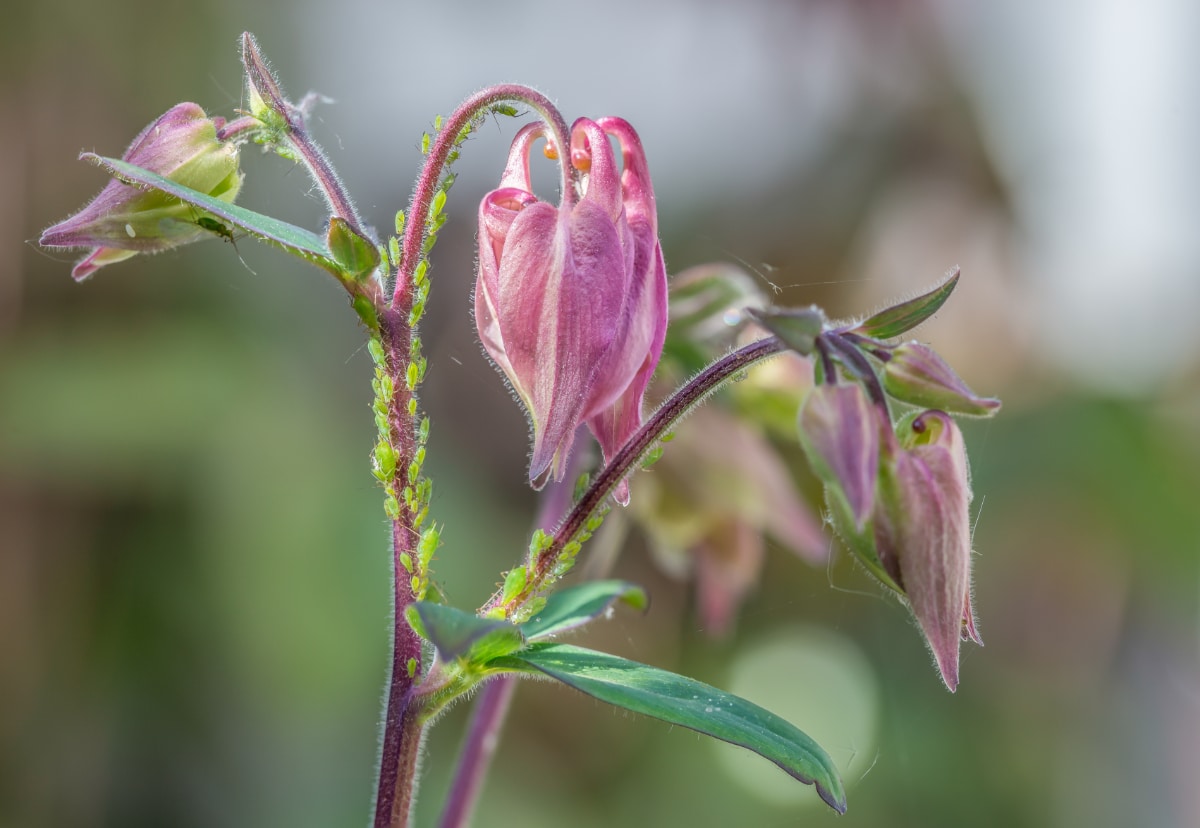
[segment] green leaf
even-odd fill
[[[935,313],[944,303],[956,287],[960,274],[959,268],[955,267],[944,281],[932,290],[915,298],[886,309],[872,316],[853,329],[855,333],[878,339],[889,339],[900,335],[916,327]]]
[[[462,657],[473,663],[482,663],[516,651],[525,644],[520,629],[505,620],[480,618],[470,613],[437,603],[418,601],[410,605],[406,611],[406,617],[413,629],[432,643],[443,660],[449,662]]]
[[[760,311],[753,308],[746,308],[746,313],[757,322],[779,338],[789,349],[805,356],[812,354],[817,336],[821,334],[826,320],[823,312],[816,306],[805,308],[769,308]]]
[[[686,677],[607,654],[563,644],[540,643],[520,652],[493,660],[486,667],[530,674],[544,674],[609,704],[691,729],[756,752],[802,782],[815,785],[820,798],[841,814],[846,808],[845,793],[836,767],[825,751],[803,732],[778,716],[747,701]]]
[[[336,216],[330,219],[327,239],[329,250],[333,258],[345,272],[355,279],[360,279],[373,273],[381,261],[379,251],[374,242],[356,232],[344,218]]]
[[[252,211],[178,184],[162,176],[118,159],[109,158],[90,153],[83,153],[82,158],[106,169],[116,178],[126,183],[162,191],[236,226],[251,236],[276,245],[334,273],[342,270],[320,237],[310,231]]]
[[[618,601],[622,601],[637,609],[644,610],[648,605],[647,595],[641,587],[624,581],[609,580],[586,582],[561,590],[550,595],[544,608],[532,619],[521,625],[520,629],[528,641],[550,637],[580,627],[604,613]]]

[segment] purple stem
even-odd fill
[[[886,417],[891,418],[887,397],[877,375],[864,355],[857,348],[835,332],[829,332],[822,336],[832,351],[835,351],[841,360],[864,385],[873,403],[880,407]]]
[[[401,501],[399,515],[392,524],[393,572],[393,633],[391,671],[389,680],[374,821],[375,828],[400,828],[407,825],[415,788],[417,760],[423,729],[419,720],[420,704],[414,702],[414,688],[422,673],[422,640],[406,621],[405,610],[415,599],[410,575],[401,560],[417,560],[416,547],[419,536],[412,508]],[[391,443],[397,453],[397,468],[407,469],[416,452],[416,429],[408,412],[408,403],[412,396],[404,379],[410,351],[412,332],[406,316],[390,308],[380,311],[380,337],[386,353],[386,366],[395,388],[388,416]],[[410,674],[410,662],[415,667]]]
[[[466,738],[461,748],[456,772],[439,825],[443,828],[460,828],[467,824],[481,791],[499,740],[511,701],[516,689],[518,679],[511,675],[503,675],[489,681],[482,687],[474,704]]]
[[[380,336],[387,357],[386,366],[395,388],[389,411],[390,442],[396,454],[396,467],[403,475],[415,459],[418,418],[407,410],[413,395],[404,376],[410,364],[413,329],[409,321],[413,300],[412,277],[422,254],[430,208],[449,156],[461,131],[477,114],[502,101],[511,100],[528,104],[545,119],[561,149],[560,157],[567,158],[566,127],[561,115],[545,97],[525,86],[507,85],[489,88],[468,99],[447,119],[427,157],[411,203],[398,272],[396,290],[390,305],[379,310]],[[413,508],[401,501],[399,515],[393,522],[393,566],[394,570],[393,649],[374,820],[374,828],[405,828],[415,794],[417,758],[424,730],[421,703],[413,690],[423,674],[422,641],[406,621],[405,609],[416,599],[410,575],[401,560],[418,561],[416,546],[420,536]],[[282,100],[281,93],[258,56],[253,39],[246,35],[247,69],[253,80],[256,69],[263,85],[259,90],[262,95]],[[571,188],[569,162],[563,161],[563,189]],[[482,733],[482,747],[491,741]],[[497,730],[504,717],[495,718]]]
[[[512,675],[503,675],[489,681],[482,687],[474,704],[467,733],[459,754],[453,782],[447,796],[445,808],[439,824],[440,828],[462,828],[466,826],[480,795],[496,749],[518,679]],[[587,436],[587,428],[581,426],[576,432],[567,470],[562,481],[553,482],[542,491],[536,526],[547,531],[570,506],[575,477],[583,469]]]
[[[268,68],[254,37],[248,31],[242,35],[242,55],[248,81],[274,112],[284,119],[287,126],[286,137],[290,145],[299,155],[325,197],[332,214],[345,220],[358,235],[374,241],[373,237],[365,228],[347,192],[321,149],[309,135],[306,126],[306,106],[297,107],[285,99],[280,87]],[[308,107],[318,96],[311,95],[304,100]]]

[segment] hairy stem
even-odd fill
[[[547,98],[529,87],[513,84],[504,84],[487,88],[464,101],[444,122],[431,146],[411,201],[405,226],[393,302],[396,307],[407,310],[411,305],[413,274],[422,256],[428,229],[426,225],[440,179],[461,132],[479,116],[495,105],[506,102],[522,103],[532,108],[546,123],[559,149],[564,197],[569,197],[571,190],[571,174],[567,126],[561,114]]]
[[[590,531],[589,526],[617,486],[645,457],[659,440],[710,394],[731,378],[755,364],[787,349],[777,337],[772,336],[754,342],[717,360],[694,377],[658,408],[655,412],[617,453],[606,467],[599,473],[579,500],[553,533],[550,543],[536,552],[531,550],[526,587],[505,606],[499,591],[480,612],[485,613],[502,607],[506,616],[510,614],[544,588],[553,577],[555,566],[568,546]]]
[[[323,152],[307,132],[306,114],[311,105],[311,94],[299,108],[286,100],[279,85],[270,71],[254,37],[248,31],[242,35],[242,56],[248,82],[267,104],[286,124],[286,141],[301,158],[324,196],[333,215],[344,219],[355,232],[364,238],[373,239],[372,235],[367,232],[347,192]]]
[[[565,146],[566,128],[561,115],[545,97],[524,86],[504,85],[487,89],[469,98],[446,120],[431,147],[410,205],[392,303],[379,311],[379,337],[385,356],[385,371],[391,380],[392,394],[387,404],[386,442],[394,458],[395,475],[390,481],[389,495],[393,518],[393,569],[394,573],[393,650],[376,798],[374,828],[405,828],[415,793],[416,761],[422,734],[423,697],[413,692],[423,673],[422,640],[408,625],[404,611],[417,599],[428,575],[418,551],[421,539],[420,526],[427,503],[420,493],[420,470],[424,452],[418,434],[421,426],[414,393],[425,363],[414,349],[414,274],[426,251],[431,206],[452,152],[462,134],[480,114],[504,100],[528,104],[545,120],[559,147]],[[569,162],[563,161],[563,188],[571,186]],[[269,94],[274,85],[266,72]]]
[[[422,734],[419,703],[414,696],[414,688],[422,673],[422,641],[405,620],[405,610],[416,598],[412,581],[411,562],[416,559],[419,536],[414,507],[400,500],[397,513],[392,522],[393,626],[391,670],[388,684],[374,821],[375,828],[401,828],[408,825],[408,815],[414,794],[417,753]],[[386,372],[392,377],[394,392],[389,404],[387,417],[390,442],[397,456],[397,468],[406,471],[415,454],[417,440],[413,418],[409,413],[409,401],[414,398],[404,376],[409,361],[412,333],[406,316],[388,308],[380,313],[380,335],[386,358]]]

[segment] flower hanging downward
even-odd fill
[[[666,274],[658,238],[654,196],[641,143],[630,124],[618,118],[580,119],[571,128],[570,162],[576,179],[556,208],[533,195],[527,156],[534,141],[546,135],[541,124],[527,125],[515,137],[500,188],[486,195],[480,207],[479,266],[475,295],[476,323],[484,348],[506,375],[528,412],[534,432],[529,476],[536,488],[551,476],[561,480],[575,428],[585,422],[600,443],[606,463],[640,426],[643,395],[661,354],[667,319]],[[624,168],[619,168],[608,137],[613,136],[620,146]],[[624,503],[629,495],[624,483],[616,495]],[[548,155],[564,149],[547,146]]]
[[[205,227],[195,209],[162,192],[145,190],[113,179],[83,210],[44,231],[39,244],[50,247],[91,248],[90,253],[73,267],[72,276],[81,281],[101,267],[127,259],[139,253],[158,252],[205,238],[213,231]],[[194,102],[177,104],[143,130],[125,153],[122,160],[229,203],[234,200],[242,184],[235,144],[218,140],[217,133],[225,121],[208,117]]]

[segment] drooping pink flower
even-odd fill
[[[529,477],[538,488],[550,476],[560,480],[576,426],[586,423],[600,444],[606,463],[641,425],[643,395],[661,353],[667,322],[666,274],[658,237],[654,196],[641,143],[631,126],[620,118],[580,119],[572,126],[569,151],[576,181],[557,206],[539,200],[532,192],[528,156],[533,142],[545,135],[542,125],[528,125],[515,137],[500,187],[483,198],[479,215],[479,264],[475,295],[476,323],[485,350],[505,373],[525,407],[532,424],[533,446]],[[609,137],[619,143],[623,163],[619,168]],[[626,485],[616,495],[627,502]]]
[[[158,191],[147,190],[112,179],[80,212],[44,231],[39,244],[49,247],[90,248],[89,254],[75,265],[71,276],[81,281],[103,266],[127,259],[139,253],[158,252],[207,237],[212,233],[198,222],[196,210],[178,199]],[[218,140],[217,132],[224,120],[210,118],[194,103],[179,103],[142,130],[122,157],[125,161],[223,201],[232,202],[240,189],[242,178],[238,168],[238,154],[235,144]]]

